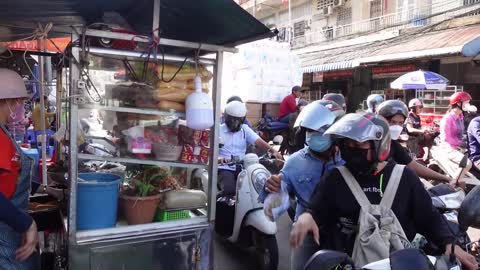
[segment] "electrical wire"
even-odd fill
[[[183,68],[188,59],[188,57],[185,58],[182,63],[178,69],[173,75],[170,79],[166,80],[164,78],[164,73],[165,61],[164,57],[165,55],[163,50],[161,50],[162,54],[162,64],[161,77],[161,81],[167,83],[169,83],[173,81],[177,75]]]

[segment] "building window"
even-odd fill
[[[374,1],[370,1],[370,18],[374,18],[379,17],[382,15],[382,0],[372,0]]]
[[[314,0],[314,2],[316,9],[320,11],[324,9],[334,5],[334,0]]]
[[[464,0],[464,5],[470,5],[471,4],[480,3],[480,0]]]
[[[297,37],[305,35],[305,21],[302,21],[294,23],[294,37]]]
[[[352,8],[350,7],[346,8],[339,8],[338,10],[337,21],[337,25],[342,25],[351,24],[352,22]]]

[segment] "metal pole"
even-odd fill
[[[256,0],[254,0],[253,9],[252,14],[254,18],[256,15]]]
[[[223,59],[223,52],[218,52],[216,58],[217,62],[214,69],[214,75],[213,90],[212,99],[213,97],[215,123],[212,131],[210,142],[211,140],[211,158],[209,164],[209,170],[208,193],[209,197],[208,206],[208,220],[212,223],[215,219],[215,213],[217,186],[218,157],[219,145],[219,130],[221,114],[220,104],[221,100],[222,77]]]
[[[62,104],[63,82],[63,70],[64,69],[60,68],[56,70],[56,123],[56,128],[57,132],[60,129],[62,120]],[[61,160],[62,158],[61,151],[62,147],[62,143],[63,142],[59,141],[57,143],[56,160]]]
[[[69,158],[69,171],[70,189],[68,229],[68,237],[70,245],[76,245],[76,231],[77,187],[77,175],[78,171],[77,156],[78,148],[77,144],[78,114],[78,105],[77,100],[80,94],[84,94],[78,88],[78,82],[80,78],[80,72],[77,64],[80,58],[80,48],[74,46],[71,53],[73,58],[70,62],[70,81],[66,83],[70,83],[68,98],[68,103],[70,108],[68,120],[69,122],[69,152],[68,150]],[[75,34],[72,34],[72,40],[76,40],[80,37]],[[73,260],[69,260],[69,264],[71,264]],[[73,268],[72,265],[69,266]]]
[[[46,149],[47,145],[45,131],[46,127],[45,110],[45,103],[44,99],[45,95],[45,85],[44,80],[45,76],[44,72],[45,72],[44,66],[45,62],[45,56],[39,56],[39,64],[40,98],[40,112],[41,138],[40,140],[42,148],[41,150],[42,164],[42,182],[44,190],[46,190],[48,184],[47,175],[46,153]],[[37,41],[39,47],[41,51],[45,51],[45,40],[42,38]]]
[[[289,43],[291,43],[293,35],[292,21],[291,10],[291,0],[288,0],[288,11],[289,27]]]
[[[154,0],[153,19],[152,32],[153,30],[153,37],[156,39],[158,39],[160,30],[160,8],[161,10],[160,4],[160,0]]]

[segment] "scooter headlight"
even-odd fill
[[[257,170],[252,173],[252,182],[254,187],[257,192],[257,193],[261,193],[267,180],[269,177],[269,173],[263,170]]]

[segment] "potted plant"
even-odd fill
[[[157,188],[162,179],[168,176],[168,171],[162,168],[154,166],[136,165],[127,165],[126,172],[127,185],[123,185],[120,195],[121,202],[120,200],[121,207],[129,225],[150,223],[153,219],[161,198]]]

